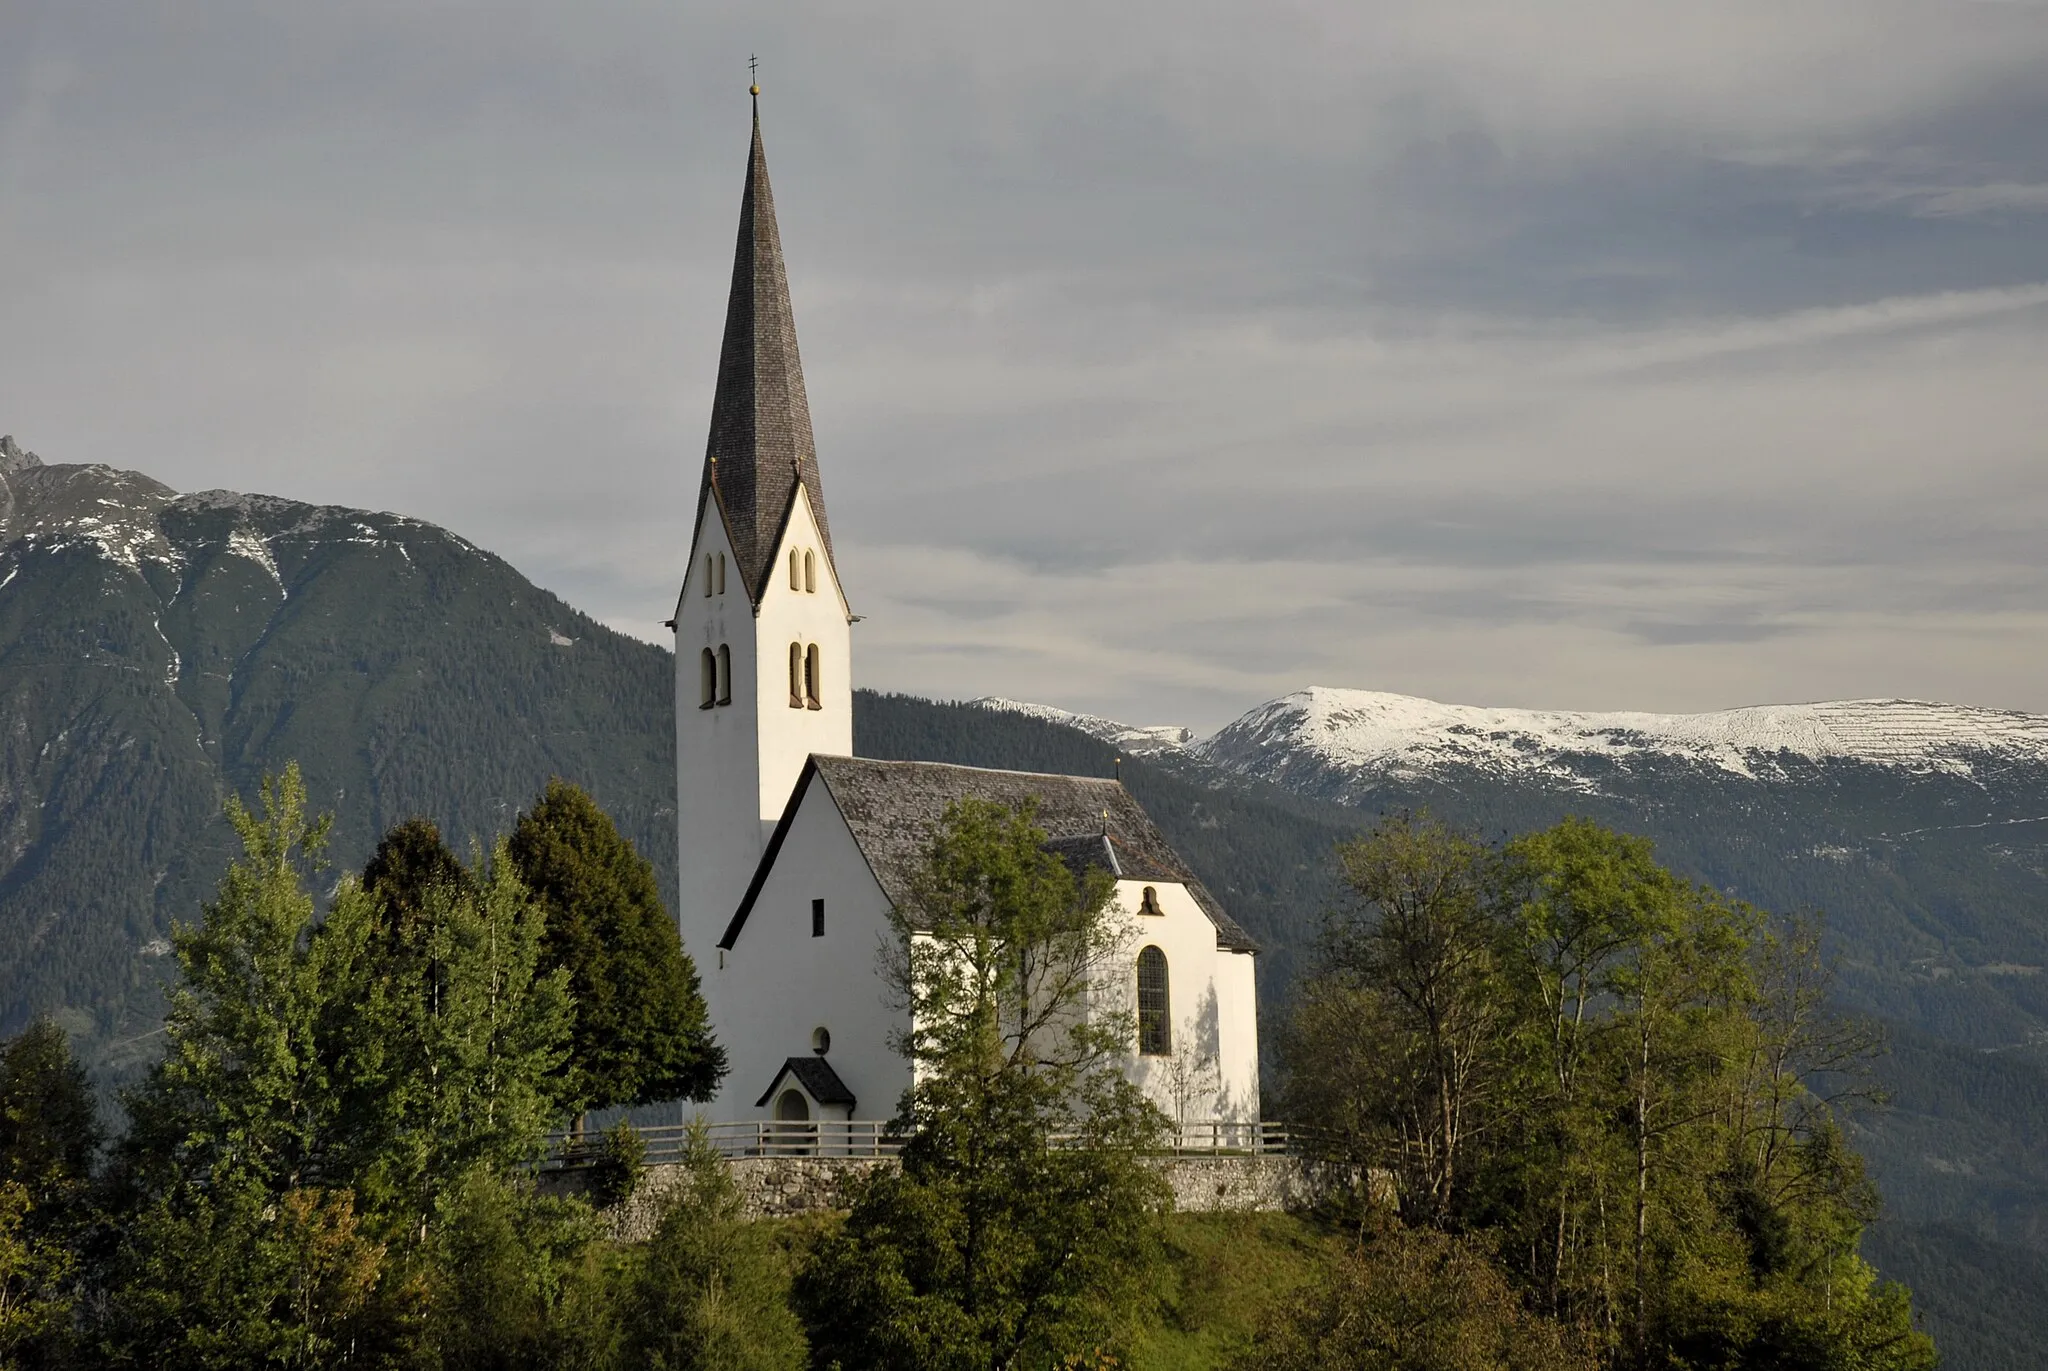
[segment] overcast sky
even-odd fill
[[[856,679],[944,698],[997,693],[1130,719],[1214,727],[1264,699],[1315,682],[1498,705],[1679,710],[1846,696],[1905,695],[2048,712],[2048,4],[1924,3],[1242,3],[545,4],[0,1],[0,427],[48,460],[134,467],[183,490],[223,487],[400,511],[450,526],[614,627],[659,639],[686,556],[745,159],[747,55],[760,54],[763,121],[840,566],[858,613]]]

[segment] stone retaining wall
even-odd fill
[[[1183,1155],[1153,1159],[1171,1189],[1174,1207],[1181,1212],[1267,1212],[1308,1208],[1324,1191],[1329,1179],[1317,1165],[1292,1156]],[[785,1217],[810,1212],[847,1208],[848,1184],[878,1168],[895,1168],[896,1158],[788,1156],[731,1158],[728,1162],[750,1217]],[[672,1163],[649,1166],[635,1196],[614,1217],[615,1230],[622,1239],[647,1237],[661,1195],[680,1178],[680,1168]],[[548,1187],[564,1193],[581,1193],[585,1187],[584,1174],[575,1171],[551,1173]]]

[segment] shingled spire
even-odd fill
[[[799,482],[807,489],[828,558],[831,546],[783,258],[756,105],[737,245],[700,497],[699,520],[714,491],[722,507],[741,577],[751,600],[758,604],[772,570],[770,566]]]

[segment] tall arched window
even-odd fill
[[[805,682],[806,706],[811,709],[821,709],[821,658],[820,649],[817,644],[811,644],[806,651],[804,676]]]
[[[715,555],[715,576],[716,592],[721,595],[726,591],[726,556],[722,552]]]
[[[802,572],[800,552],[792,547],[789,556],[790,586],[792,590],[802,591]]]
[[[1171,1050],[1170,1005],[1167,959],[1157,946],[1147,946],[1140,951],[1137,960],[1138,1010],[1138,1048],[1142,1055],[1167,1055]]]
[[[700,659],[700,708],[707,709],[713,706],[717,698],[717,686],[715,658],[711,649],[707,648],[702,651]]]
[[[803,687],[804,669],[805,665],[803,647],[800,642],[792,642],[789,651],[789,705],[793,708],[804,708]]]
[[[729,705],[731,701],[731,663],[729,647],[721,643],[716,652],[716,681],[717,701],[718,705]]]
[[[808,593],[816,593],[816,579],[814,554],[807,549],[803,555],[804,590]]]
[[[709,597],[714,593],[715,585],[715,568],[716,560],[713,554],[707,553],[704,583],[704,596]]]

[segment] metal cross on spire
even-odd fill
[[[760,93],[758,83],[758,59],[756,55],[750,54],[749,60],[750,80],[750,95],[757,97]]]

